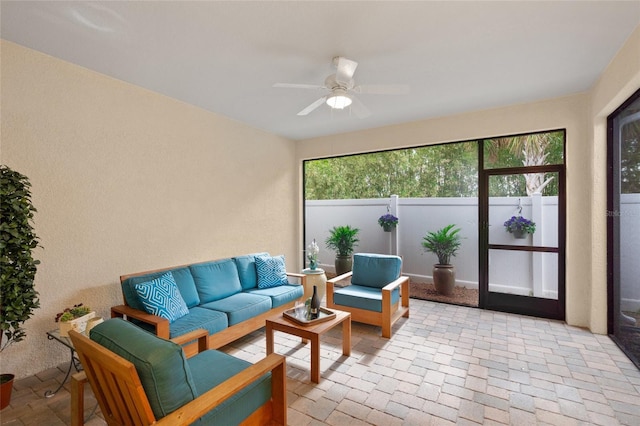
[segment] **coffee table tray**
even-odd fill
[[[325,308],[321,307],[319,309],[319,317],[316,319],[309,320],[298,318],[295,314],[295,308],[290,309],[283,312],[283,316],[287,319],[301,325],[311,325],[334,319],[336,316],[335,312]]]

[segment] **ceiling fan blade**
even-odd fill
[[[311,104],[296,114],[299,116],[303,116],[307,115],[314,110],[320,106],[325,102],[327,96],[323,96],[315,101]]]
[[[365,118],[371,115],[371,113],[367,107],[357,98],[352,96],[352,100],[351,109],[358,118]]]
[[[399,95],[405,94],[409,94],[409,86],[401,84],[381,85],[377,85],[362,85],[356,86],[353,90],[358,93],[367,94]]]
[[[342,83],[347,83],[351,81],[358,65],[358,63],[354,61],[347,59],[343,57],[338,57],[337,63],[337,67],[336,80]]]
[[[306,84],[302,84],[280,83],[276,83],[271,87],[278,88],[285,88],[306,89],[324,89],[324,86]]]

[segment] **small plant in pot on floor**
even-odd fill
[[[433,253],[438,257],[438,263],[433,265],[433,280],[437,292],[443,295],[451,295],[455,286],[455,271],[454,267],[450,262],[451,257],[454,257],[461,245],[460,228],[455,228],[455,224],[452,224],[434,232],[429,232],[423,238],[422,245],[425,251]]]

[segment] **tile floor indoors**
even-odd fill
[[[597,335],[559,322],[411,299],[411,317],[395,324],[392,340],[381,339],[378,327],[354,323],[352,329],[352,353],[349,358],[342,355],[340,326],[321,338],[321,380],[318,385],[309,382],[309,348],[292,336],[276,332],[276,352],[287,355],[288,371],[288,424],[293,425],[362,425],[497,424],[524,425],[543,424],[556,425],[593,424],[610,426],[619,424],[640,425],[640,372],[607,336]],[[58,367],[16,382],[11,406],[0,412],[2,425],[69,425],[69,399],[68,386],[52,398],[42,398],[44,391],[55,386],[65,376]],[[224,348],[226,352],[254,363],[265,355],[264,330],[259,330]],[[87,425],[105,425],[98,413],[88,421]],[[87,415],[92,405],[88,400]]]

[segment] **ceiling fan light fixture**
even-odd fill
[[[334,109],[343,109],[347,107],[352,104],[352,100],[347,94],[345,90],[339,89],[335,89],[331,94],[326,100],[327,105]]]

